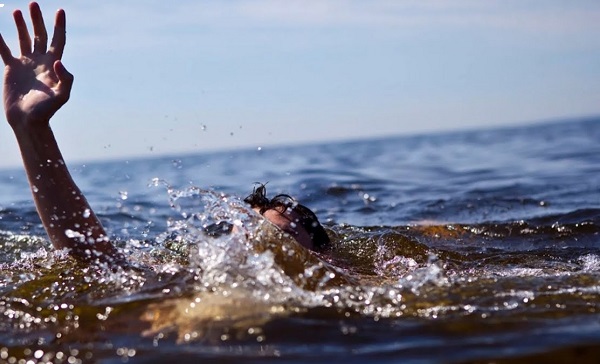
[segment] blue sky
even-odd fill
[[[347,0],[115,1],[39,1],[49,27],[57,7],[66,9],[68,38],[63,61],[76,78],[70,102],[55,116],[52,124],[67,161],[124,158],[245,147],[263,147],[273,144],[299,143],[467,128],[478,128],[600,114],[600,1],[459,0],[455,1]],[[11,14],[15,8],[27,9],[27,1],[0,0],[0,31],[16,54],[16,36]],[[0,124],[0,167],[20,165],[20,157],[11,130],[5,122]]]

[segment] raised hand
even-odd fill
[[[53,245],[58,249],[68,248],[73,256],[85,261],[118,264],[124,259],[110,242],[103,227],[69,173],[49,123],[50,118],[69,98],[74,76],[67,72],[60,60],[65,46],[65,14],[63,10],[57,11],[53,38],[48,49],[48,39],[41,11],[37,3],[33,2],[29,5],[33,26],[33,44],[21,11],[14,11],[14,17],[17,28],[21,53],[21,57],[15,58],[0,35],[0,55],[5,65],[4,82],[4,105],[7,118],[17,139],[38,213]]]
[[[13,14],[17,29],[21,54],[18,58],[13,55],[0,34],[0,55],[5,65],[4,76],[3,100],[7,119],[13,128],[24,126],[33,126],[32,123],[47,123],[57,110],[68,101],[73,81],[73,77],[65,68],[60,60],[62,56],[66,39],[66,19],[64,10],[58,10],[56,14],[54,32],[50,47],[47,47],[48,37],[39,5],[33,1],[29,6],[33,27],[33,44],[21,11],[16,10]]]

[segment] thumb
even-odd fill
[[[64,103],[69,99],[72,86],[73,85],[74,77],[71,73],[67,71],[63,64],[61,60],[56,60],[53,65],[54,71],[58,78],[59,82],[57,86],[57,95],[62,98],[64,98]]]
[[[11,62],[13,58],[11,52],[9,48],[5,42],[1,34],[0,35],[0,56],[3,61],[5,65],[7,65]]]

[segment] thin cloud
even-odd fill
[[[319,0],[233,0],[229,1],[205,1],[199,2],[185,1],[165,3],[156,1],[100,2],[66,2],[65,7],[69,10],[73,24],[102,29],[140,25],[152,29],[197,29],[202,27],[219,28],[251,29],[319,27],[355,27],[388,28],[446,26],[471,26],[535,32],[596,32],[600,30],[600,3],[588,2],[574,2],[567,5],[554,1],[479,1],[469,0],[455,1],[427,0],[415,1],[379,0],[361,1]]]
[[[530,36],[537,43],[540,38],[559,37],[562,41],[561,46],[592,48],[600,46],[600,2],[584,1],[566,3],[558,1],[491,0],[487,1],[471,0],[452,1],[434,0],[372,0],[368,1],[348,0],[278,0],[184,1],[172,2],[139,0],[123,2],[112,1],[86,2],[70,0],[60,4],[67,10],[69,29],[76,36],[69,38],[83,49],[108,46],[112,49],[138,49],[169,45],[174,39],[187,41],[213,36],[213,32],[238,32],[249,38],[255,33],[257,43],[262,40],[265,32],[283,30],[299,33],[319,29],[350,30],[375,33],[383,37],[401,38],[414,36],[412,31],[448,32],[456,30],[466,30],[479,33],[501,33],[506,37],[514,37],[516,41],[527,42]],[[7,6],[0,11],[3,24],[13,23]],[[10,43],[15,36],[14,27],[2,28],[2,33]],[[48,22],[51,16],[52,9],[42,3]]]

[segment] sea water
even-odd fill
[[[107,363],[134,362],[328,362],[559,362],[563,361],[598,362],[600,351],[600,119],[590,118],[509,128],[397,137],[311,145],[268,147],[236,151],[144,159],[69,164],[74,177],[114,241],[132,264],[126,268],[90,267],[69,258],[65,251],[53,251],[37,216],[22,169],[0,171],[0,362]],[[268,194],[288,193],[316,211],[333,242],[330,250],[319,253],[308,252],[248,209],[241,199],[251,192],[255,182],[267,183]],[[223,220],[238,226],[231,235],[207,237],[202,226]]]

